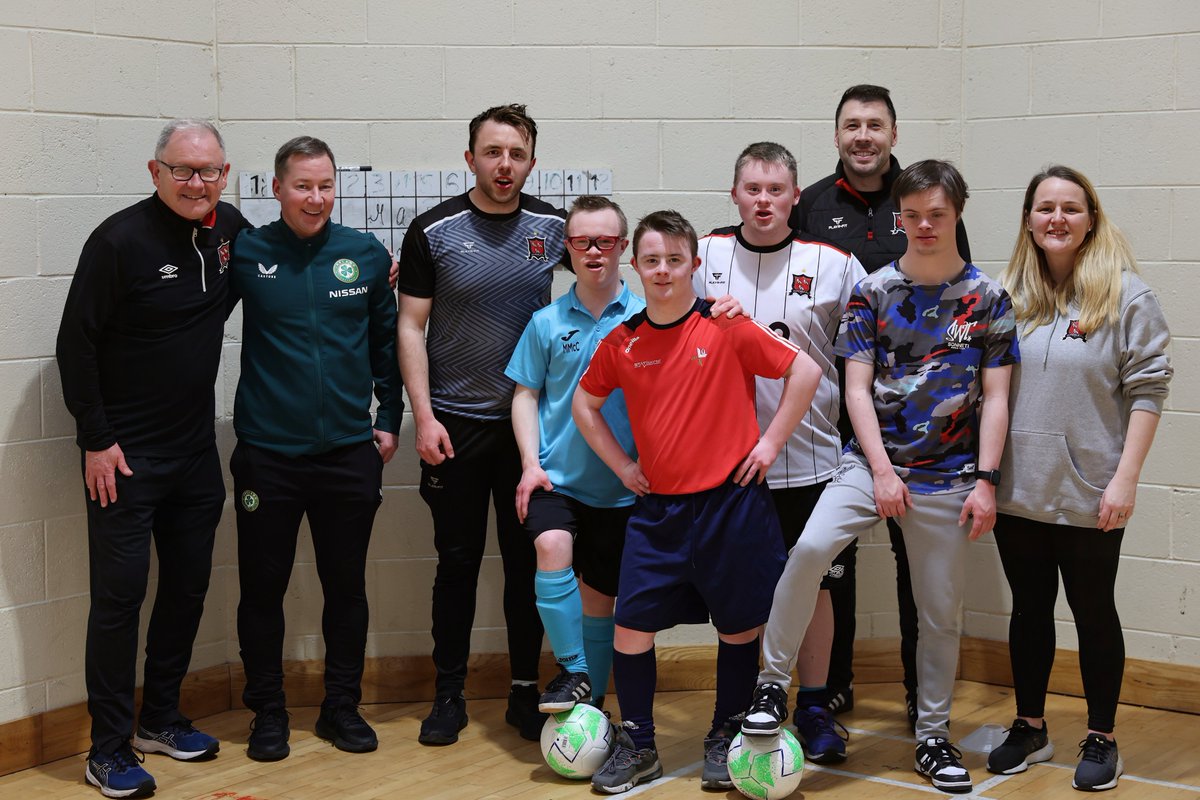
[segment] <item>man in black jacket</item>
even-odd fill
[[[840,157],[834,173],[803,189],[789,220],[794,228],[825,239],[850,251],[870,274],[904,255],[908,244],[890,188],[902,169],[891,152],[898,140],[896,113],[888,88],[863,83],[846,89],[835,112],[835,143]],[[846,564],[846,575],[830,593],[836,622],[828,680],[828,706],[835,714],[853,707],[853,674],[852,667],[856,601],[855,569],[857,544],[850,544],[835,562]],[[905,548],[899,524],[889,518],[888,530],[897,565],[897,589],[901,635],[901,650],[909,725],[915,726],[917,621]],[[956,231],[958,250],[965,263],[971,261],[965,229],[960,219]],[[844,442],[853,434],[843,401],[839,425]],[[839,358],[839,375],[844,371]]]
[[[64,309],[56,349],[66,405],[76,420],[87,499],[91,599],[85,660],[92,743],[84,777],[108,796],[140,796],[155,790],[155,781],[140,765],[131,748],[140,606],[146,594],[152,537],[159,559],[159,584],[147,636],[143,702],[133,743],[144,752],[161,752],[183,761],[215,756],[220,746],[216,739],[195,729],[179,710],[179,689],[188,667],[209,581],[214,536],[226,494],[214,434],[214,388],[227,309],[230,247],[239,230],[249,225],[235,207],[218,201],[230,172],[220,135],[213,125],[203,120],[173,120],[163,129],[148,167],[157,192],[110,217],[93,232],[83,249]]]

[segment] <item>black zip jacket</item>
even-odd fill
[[[899,222],[899,214],[890,197],[892,185],[902,170],[896,158],[892,155],[889,169],[883,180],[884,195],[875,207],[871,207],[863,196],[852,187],[846,178],[843,164],[839,160],[834,173],[802,190],[800,201],[793,209],[789,221],[791,225],[805,233],[831,241],[856,256],[869,274],[901,257],[907,249],[907,239]],[[969,264],[971,259],[965,228],[960,218],[957,228],[957,241],[960,257]]]
[[[56,351],[66,405],[77,423],[77,441],[81,449],[99,451],[118,443],[126,455],[179,458],[201,451],[214,443],[214,390],[228,301],[230,247],[239,230],[250,226],[235,207],[223,202],[201,223],[179,217],[155,194],[109,217],[91,234],[82,251],[63,311]]]

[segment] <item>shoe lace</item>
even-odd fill
[[[730,739],[722,735],[715,735],[717,736],[708,737],[704,740],[705,760],[716,765],[723,765],[727,764],[728,752],[728,746]]]
[[[961,751],[947,740],[939,740],[932,748],[933,752],[932,755],[938,767],[950,765],[957,766],[961,766],[960,761],[962,757]]]
[[[120,772],[145,762],[145,755],[134,749],[130,743],[126,742],[117,748],[114,752],[107,756],[107,760],[111,762],[114,771]],[[85,760],[91,760],[98,757],[98,752],[94,750],[85,755]]]
[[[775,683],[769,683],[759,686],[756,692],[748,715],[761,712],[765,712],[777,717],[781,716],[781,709],[784,705],[786,696],[781,686]]]
[[[1102,764],[1108,760],[1110,751],[1113,745],[1109,740],[1102,736],[1096,735],[1089,735],[1079,743],[1081,760],[1094,762]]]
[[[290,716],[290,712],[283,709],[270,709],[260,713],[255,716],[250,725],[251,732],[256,731],[270,732],[281,731],[286,724]]]
[[[629,748],[623,744],[618,744],[609,758],[606,766],[610,769],[623,770],[632,766],[641,758],[641,751]]]
[[[570,674],[568,671],[560,667],[560,672],[547,684],[546,693],[552,693],[564,688],[571,679]]]
[[[816,722],[816,726],[820,734],[835,736],[839,738],[844,742],[848,742],[849,736],[848,730],[832,716],[832,713],[827,709],[823,708],[813,714]]]
[[[356,704],[350,703],[340,705],[336,709],[334,715],[335,720],[339,726],[345,726],[348,724],[356,724],[363,721],[359,708]]]

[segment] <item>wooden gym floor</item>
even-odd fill
[[[600,797],[587,784],[558,778],[542,762],[537,744],[523,741],[503,720],[504,700],[472,700],[467,704],[471,722],[456,745],[438,748],[421,747],[415,740],[428,703],[366,705],[362,711],[379,733],[380,750],[366,755],[343,754],[311,733],[318,709],[297,708],[292,716],[291,757],[279,763],[260,764],[244,756],[250,713],[242,709],[199,720],[198,726],[222,740],[221,756],[209,762],[185,764],[160,755],[148,755],[145,765],[158,781],[157,798],[191,800],[310,800],[336,798],[368,800],[373,798],[571,800]],[[838,719],[850,729],[849,760],[832,768],[809,765],[794,800],[901,800],[944,796],[912,771],[913,747],[903,719],[902,690],[898,683],[856,686],[856,708]],[[1117,788],[1104,795],[1110,800],[1197,800],[1200,796],[1200,716],[1122,705],[1118,715],[1117,736],[1126,771]],[[704,792],[699,786],[703,736],[711,719],[713,695],[710,691],[661,692],[656,699],[656,727],[665,776],[623,796],[671,800],[704,796],[740,798],[738,792]],[[985,771],[983,754],[963,753],[976,785],[970,797],[1080,800],[1070,784],[1079,742],[1084,736],[1086,715],[1083,699],[1051,695],[1046,711],[1057,753],[1052,761],[1015,776],[995,776]],[[65,759],[0,778],[0,798],[95,798],[101,795],[83,782],[83,756]],[[955,693],[954,733],[957,740],[987,723],[1010,725],[1013,712],[1011,689],[960,680]]]

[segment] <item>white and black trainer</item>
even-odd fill
[[[774,682],[759,684],[755,689],[752,704],[741,726],[742,732],[747,735],[764,736],[778,734],[781,725],[787,718],[787,693],[783,686]]]
[[[931,780],[934,787],[949,793],[966,793],[972,790],[972,781],[968,771],[961,764],[962,753],[946,739],[939,737],[932,737],[917,745],[915,757],[915,771]]]

